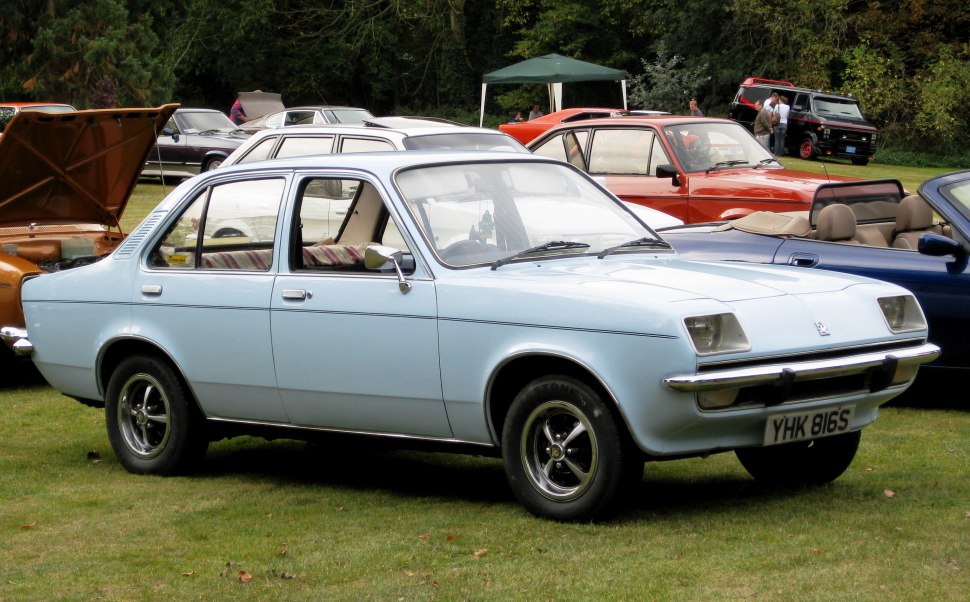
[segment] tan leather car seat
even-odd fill
[[[816,239],[825,241],[855,244],[860,244],[858,240],[855,240],[857,221],[852,209],[843,204],[833,204],[825,207],[818,213]]]
[[[933,210],[919,195],[910,195],[901,200],[899,205],[896,218],[896,224],[893,231],[893,239],[892,244],[893,248],[917,250],[919,237],[925,232],[930,231],[934,224]]]

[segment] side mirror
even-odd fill
[[[957,241],[942,235],[933,233],[925,233],[918,239],[918,253],[931,256],[943,256],[952,255],[958,259],[966,255],[966,252],[962,245]]]
[[[388,262],[392,263],[397,274],[399,289],[402,294],[408,293],[411,288],[411,284],[405,280],[401,267],[401,262],[404,255],[402,251],[394,248],[380,245],[371,245],[366,248],[364,256],[364,264],[366,269],[378,269]]]
[[[680,186],[681,182],[679,179],[678,174],[674,166],[669,164],[665,164],[656,166],[655,174],[657,178],[663,178],[670,177],[673,186]]]

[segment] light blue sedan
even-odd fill
[[[488,152],[412,153],[325,156],[253,163],[204,174],[180,184],[111,255],[94,265],[32,278],[22,287],[27,330],[6,333],[55,387],[72,398],[106,407],[108,437],[121,463],[134,473],[175,474],[197,469],[211,438],[244,432],[300,437],[323,431],[438,442],[445,449],[501,454],[512,490],[529,511],[556,520],[599,520],[615,510],[642,476],[644,460],[688,457],[733,450],[754,478],[781,483],[820,483],[834,480],[851,465],[864,427],[876,419],[879,407],[909,386],[920,364],[936,358],[921,308],[911,294],[898,286],[856,276],[771,266],[686,262],[610,193],[570,165],[535,156]]]

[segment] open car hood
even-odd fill
[[[243,108],[243,112],[251,120],[273,113],[283,110],[285,108],[281,100],[281,95],[276,93],[254,92],[239,92],[238,97]]]
[[[154,146],[158,134],[179,105],[170,104],[155,108],[129,108],[90,110],[59,114],[29,111],[20,112],[10,122],[0,140],[0,227],[21,226],[32,224],[50,224],[93,223],[116,227],[147,158]]]

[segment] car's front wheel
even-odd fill
[[[861,430],[848,433],[807,441],[797,442],[774,446],[737,449],[736,454],[742,465],[756,480],[772,484],[792,486],[797,485],[817,485],[831,482],[844,473],[855,457],[861,437]]]
[[[110,377],[105,403],[107,432],[112,446],[121,464],[132,473],[168,475],[186,472],[195,467],[206,451],[208,440],[204,431],[204,419],[181,381],[167,363],[153,356],[133,356],[121,362]]]
[[[642,477],[643,458],[633,444],[622,422],[596,391],[581,381],[563,376],[548,376],[533,381],[518,394],[513,402],[503,428],[502,452],[508,480],[519,501],[533,514],[561,521],[594,520],[606,517],[615,511],[625,492]]]

